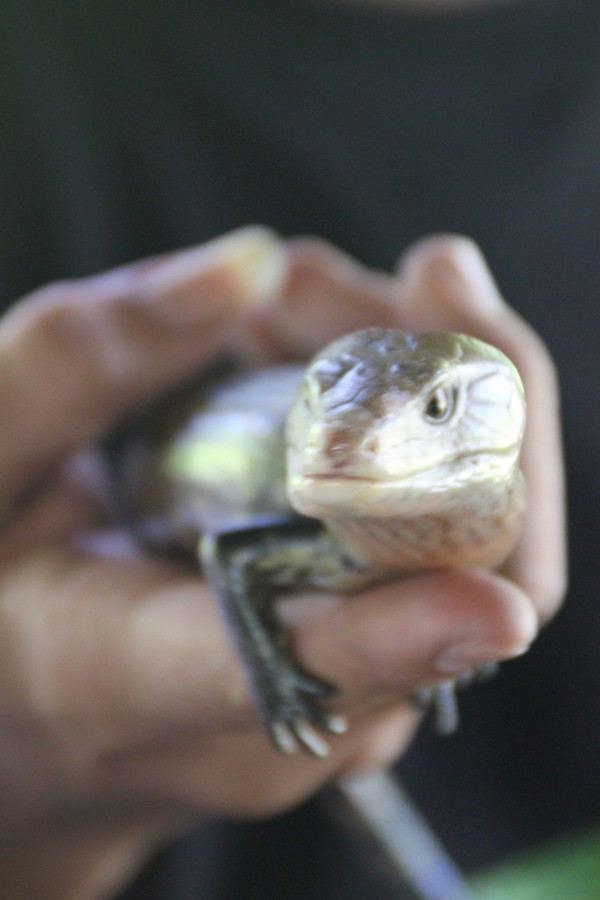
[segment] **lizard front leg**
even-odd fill
[[[330,748],[320,732],[341,733],[347,728],[343,717],[330,714],[323,708],[323,701],[335,692],[333,686],[301,669],[290,654],[284,630],[274,614],[273,603],[275,595],[283,589],[307,583],[307,570],[314,572],[319,556],[319,542],[328,541],[319,522],[308,520],[285,521],[203,536],[199,548],[202,565],[214,589],[238,650],[244,662],[252,693],[269,734],[276,747],[286,753],[294,752],[300,746],[317,756],[325,756]],[[331,566],[330,549],[328,545],[328,565]]]
[[[334,686],[303,670],[293,659],[287,644],[285,632],[275,615],[273,605],[275,596],[283,591],[306,586],[327,590],[353,590],[380,580],[374,572],[353,559],[316,519],[286,519],[236,530],[204,535],[200,540],[199,553],[203,568],[215,591],[235,644],[244,663],[252,694],[270,737],[277,748],[286,753],[294,752],[300,746],[317,756],[325,756],[330,748],[320,732],[341,733],[346,729],[345,719],[325,711],[322,703],[335,692]],[[412,697],[418,706],[433,710],[435,728],[441,734],[449,734],[459,726],[456,688],[465,686],[475,678],[491,674],[486,671],[472,672],[462,677],[418,689]]]

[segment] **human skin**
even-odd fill
[[[236,238],[133,265],[95,277],[50,285],[19,301],[0,321],[0,522],[0,810],[0,896],[89,900],[116,892],[158,845],[202,814],[261,816],[292,806],[341,774],[366,766],[390,764],[406,747],[420,718],[408,699],[416,687],[492,659],[506,659],[522,652],[560,603],[565,583],[562,476],[554,368],[541,341],[500,296],[477,248],[467,239],[442,235],[411,247],[392,276],[369,271],[318,239],[276,242],[252,230]],[[298,658],[308,669],[342,686],[336,705],[351,721],[349,733],[334,740],[329,758],[283,757],[271,747],[260,726],[210,588],[197,574],[147,556],[114,535],[89,447],[155,395],[210,362],[225,347],[235,346],[261,361],[306,357],[334,336],[367,325],[464,330],[497,344],[513,358],[523,374],[530,409],[523,458],[530,502],[523,537],[501,574],[470,571],[418,575],[347,598],[313,595],[284,605]],[[253,241],[264,245],[261,266],[270,272],[267,296],[251,260]]]

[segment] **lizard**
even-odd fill
[[[160,435],[145,435],[142,450],[136,445],[127,468],[138,533],[163,545],[177,546],[195,554],[214,589],[247,672],[249,685],[272,742],[285,754],[301,748],[318,757],[329,753],[329,736],[346,731],[347,721],[329,708],[334,686],[299,667],[288,652],[284,631],[274,612],[274,599],[283,592],[307,587],[332,591],[352,591],[416,571],[463,566],[499,567],[518,539],[525,508],[525,486],[518,459],[525,426],[525,393],[516,367],[501,351],[470,335],[439,332],[412,333],[373,326],[339,338],[320,351],[307,366],[295,364],[239,372],[220,380],[208,380],[175,406],[176,414],[158,415]],[[434,703],[439,731],[449,732],[458,724],[454,680],[423,686],[417,697]],[[354,806],[363,804],[360,794],[348,789]],[[398,796],[397,809],[407,804]]]

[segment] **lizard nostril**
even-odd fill
[[[343,432],[335,431],[328,436],[325,442],[324,449],[325,454],[332,460],[335,465],[341,465],[347,460],[351,453],[352,447],[347,435]]]

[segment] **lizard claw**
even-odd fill
[[[459,722],[458,704],[456,694],[457,682],[453,680],[447,680],[434,684],[421,687],[412,694],[412,700],[416,707],[422,710],[432,710],[434,721],[433,727],[438,734],[447,735],[457,730]]]
[[[454,679],[445,680],[435,684],[421,687],[415,691],[412,698],[414,703],[421,709],[432,709],[434,716],[434,728],[440,735],[448,735],[454,733],[459,725],[459,716],[457,690],[463,689],[474,683],[488,680],[496,674],[499,668],[498,663],[491,662],[480,665],[460,675]]]
[[[329,744],[307,718],[298,717],[289,722],[277,721],[270,724],[269,729],[273,742],[280,751],[287,754],[295,753],[301,748],[307,751],[316,757],[323,758],[329,754],[330,750]],[[335,734],[342,734],[346,732],[348,727],[346,719],[341,716],[323,716],[323,726],[329,732]]]
[[[321,708],[317,701],[333,694],[333,688],[325,682],[304,673],[287,663],[283,663],[275,678],[271,680],[259,700],[270,736],[277,749],[286,754],[292,754],[302,749],[316,757],[322,758],[328,755],[330,748],[321,731],[331,734],[343,734],[348,728],[346,719],[342,716],[328,713]]]

